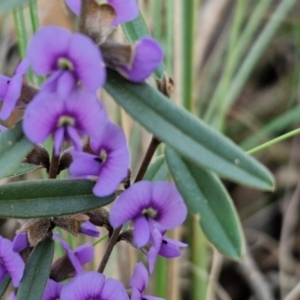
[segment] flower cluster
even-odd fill
[[[0,119],[6,120],[18,105],[18,101],[26,83],[23,77],[30,66],[36,75],[46,76],[46,80],[28,103],[23,122],[23,130],[27,138],[35,144],[44,143],[49,137],[53,138],[53,152],[51,165],[56,157],[58,162],[68,156],[71,178],[82,178],[96,180],[92,193],[100,198],[116,193],[120,195],[110,210],[102,208],[76,215],[25,221],[12,243],[0,236],[0,283],[7,272],[13,279],[14,286],[18,286],[23,274],[24,264],[18,253],[28,252],[42,240],[50,236],[54,227],[60,227],[75,235],[82,233],[95,237],[100,236],[96,226],[103,226],[107,228],[110,236],[115,232],[120,232],[118,241],[125,240],[135,247],[146,251],[149,263],[149,273],[153,272],[156,259],[158,255],[168,258],[180,256],[179,248],[188,245],[163,237],[168,230],[181,225],[186,218],[187,210],[182,198],[172,183],[142,181],[136,182],[130,186],[129,168],[130,158],[126,138],[121,128],[110,121],[97,93],[104,86],[106,78],[106,67],[114,69],[127,79],[136,82],[143,82],[160,64],[163,57],[163,51],[157,42],[150,38],[144,38],[131,45],[106,40],[111,28],[123,22],[133,20],[139,13],[136,0],[106,0],[99,4],[94,1],[88,1],[86,27],[85,33],[72,33],[65,29],[51,26],[40,29],[28,44],[27,56],[20,64],[12,78],[0,75],[0,98],[3,102],[0,114]],[[84,271],[83,265],[91,260],[93,255],[93,248],[87,244],[72,251],[67,243],[54,233],[53,237],[58,241],[67,254],[53,264],[48,282],[42,299],[85,299],[128,300],[129,296],[123,284],[100,273]],[[132,300],[151,299],[160,299],[150,296],[144,296],[143,293],[148,283],[148,272],[144,264],[138,263],[129,284]],[[107,13],[103,28],[94,29],[94,22],[88,19]],[[65,0],[71,10],[78,15],[82,4],[80,0]],[[133,226],[122,231],[123,225],[131,221]],[[118,190],[119,186],[126,180],[129,184]],[[59,170],[54,174],[49,174],[49,178],[56,178]],[[68,278],[74,278],[66,284],[60,283]]]

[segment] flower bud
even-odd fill
[[[87,221],[83,222],[82,222],[80,226],[80,233],[82,233],[89,236],[95,237],[99,237],[100,235],[100,233],[96,226],[94,226],[91,222]]]
[[[97,226],[106,228],[109,232],[110,236],[112,234],[113,230],[113,229],[109,222],[109,216],[110,212],[108,208],[104,207],[102,207],[86,212],[85,214],[89,217],[89,221],[93,224]]]
[[[30,152],[23,161],[23,163],[33,164],[42,166],[47,169],[48,172],[50,164],[49,154],[45,147],[42,145],[35,145],[32,151],[30,151]]]

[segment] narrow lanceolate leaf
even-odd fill
[[[105,86],[106,89],[118,103],[135,119],[151,132],[160,140],[164,142],[195,164],[212,170],[224,177],[237,182],[253,187],[266,190],[274,190],[274,180],[272,174],[262,165],[250,156],[246,154],[236,145],[230,140],[205,124],[187,111],[177,106],[162,94],[145,83],[143,84],[134,84],[124,79],[114,71],[108,70],[108,79]]]
[[[140,13],[137,18],[130,22],[123,23],[122,26],[124,32],[129,42],[134,42],[142,38],[142,37],[151,36],[149,30],[141,13]],[[159,79],[163,77],[164,71],[164,66],[161,64],[156,70],[154,73],[156,77],[160,78]]]
[[[164,155],[160,155],[155,159],[153,163],[151,163],[146,172],[145,177],[144,175],[144,180],[148,180],[153,182],[156,181],[162,181],[166,180],[169,173],[167,164],[166,164]]]
[[[29,2],[33,0],[1,0],[0,3],[0,13],[7,12],[12,9],[28,3]]]
[[[29,151],[33,148],[33,144],[25,137],[22,130],[22,125],[20,121],[13,129],[6,130],[0,134],[0,178],[4,177],[8,174],[15,168],[19,165]]]
[[[47,237],[43,241],[39,242],[30,255],[25,268],[23,277],[19,287],[17,296],[17,300],[39,300],[42,298],[44,290],[48,280],[53,257],[54,249],[54,241]]]
[[[25,218],[47,217],[74,214],[94,209],[106,205],[114,200],[115,196],[113,195],[102,198],[97,197],[93,195],[92,190],[94,183],[87,180],[72,180],[64,179],[62,180],[48,180],[30,181],[11,183],[0,186],[0,217]]]
[[[169,168],[177,187],[184,199],[188,207],[194,214],[199,215],[200,225],[208,240],[222,253],[234,259],[242,257],[244,249],[244,241],[240,223],[234,206],[231,199],[223,185],[216,175],[197,166],[185,159],[169,148],[166,151],[166,157]]]
[[[22,163],[20,164],[9,172],[4,176],[0,176],[0,179],[9,177],[13,177],[22,175],[34,170],[35,170],[42,167],[42,166],[32,164]]]
[[[3,299],[1,298],[7,289],[11,281],[11,278],[9,274],[6,274],[2,281],[1,280],[0,287],[0,299]]]

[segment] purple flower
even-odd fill
[[[12,78],[2,75],[0,75],[0,100],[2,100],[2,108],[0,114],[0,119],[4,120],[8,119],[16,105],[19,98],[20,97],[23,84],[23,77],[27,72],[29,64],[27,59],[24,59],[17,67],[14,74]]]
[[[126,138],[122,130],[116,125],[110,122],[108,122],[104,130],[103,134],[91,139],[91,148],[97,155],[75,151],[72,152],[73,160],[69,170],[72,176],[77,177],[85,177],[98,176],[98,180],[93,189],[93,193],[97,196],[102,197],[112,194],[117,188],[123,179],[125,179],[128,173],[129,161],[129,150],[128,150]]]
[[[155,227],[152,245],[147,255],[149,263],[149,269],[150,273],[152,273],[154,269],[154,265],[156,261],[158,255],[162,256],[166,258],[173,258],[181,256],[181,252],[178,248],[178,247],[182,247],[184,248],[188,246],[187,244],[174,240],[164,237],[163,238],[163,233],[164,235],[166,231],[161,231],[156,228],[156,226],[153,227]]]
[[[55,300],[60,298],[60,294],[63,286],[63,284],[55,281],[51,279],[48,279],[47,284],[45,288],[44,293],[41,300]]]
[[[87,91],[94,92],[104,84],[106,75],[103,61],[98,48],[88,37],[79,33],[72,34],[68,30],[53,26],[47,26],[38,31],[29,44],[27,53],[29,61],[34,72],[39,75],[52,75],[44,84],[42,88],[52,92],[57,91],[60,95],[65,96],[77,85],[78,81],[82,84]]]
[[[110,278],[106,280],[104,275],[99,273],[94,272],[86,272],[76,276],[76,277],[64,286],[61,292],[60,300],[88,300],[92,299],[113,300],[129,300],[128,296],[124,287],[122,283],[117,280]]]
[[[162,62],[164,53],[163,50],[156,40],[146,37],[137,42],[134,46],[135,46],[135,50],[131,65],[130,66],[124,65],[119,65],[117,69],[124,77],[131,81],[136,82],[142,82],[146,79],[151,75],[153,71],[155,71]]]
[[[100,134],[107,121],[106,113],[102,106],[95,95],[88,93],[83,90],[74,90],[71,94],[63,98],[59,95],[55,93],[42,92],[38,94],[28,106],[25,115],[23,123],[23,130],[28,139],[34,143],[43,143],[51,133],[53,135],[56,155],[60,154],[60,149],[64,140],[71,140],[76,150],[82,150],[80,137],[85,135],[92,136],[97,130]]]
[[[18,287],[23,275],[24,269],[24,263],[22,259],[19,254],[14,252],[12,249],[13,244],[11,241],[0,236],[0,284],[7,273],[11,276],[14,287]]]
[[[112,226],[116,228],[121,226],[130,220],[134,221],[134,241],[138,247],[142,247],[150,241],[152,241],[154,236],[154,224],[162,230],[165,230],[173,228],[182,224],[185,219],[187,214],[187,210],[182,198],[173,184],[166,182],[156,182],[152,183],[148,181],[142,181],[133,185],[120,195],[120,196],[113,205],[110,216],[110,222]]]
[[[143,295],[143,292],[148,284],[149,278],[148,272],[144,265],[140,262],[141,263],[137,263],[135,268],[131,279],[129,285],[132,289],[132,293],[131,300],[163,300],[162,298],[158,298],[156,297]]]
[[[83,268],[82,266],[92,260],[94,253],[94,248],[88,244],[82,245],[73,251],[66,242],[60,237],[58,233],[54,233],[53,236],[55,239],[59,241],[62,247],[66,252],[68,256],[68,257],[72,264],[75,270],[76,274],[80,274],[84,272]]]
[[[138,6],[136,0],[106,0],[107,4],[111,5],[114,9],[116,13],[116,18],[112,21],[111,26],[116,26],[122,23],[131,21],[137,17],[139,13],[139,11]],[[65,0],[66,3],[69,7],[76,15],[80,14],[82,0]]]

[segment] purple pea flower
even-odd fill
[[[55,150],[55,154],[59,155],[62,144],[64,139],[72,141],[76,150],[82,150],[82,146],[80,137],[86,135],[91,136],[96,132],[101,132],[107,121],[106,112],[94,94],[88,93],[83,90],[74,90],[66,97],[61,97],[57,93],[40,92],[27,107],[23,123],[23,130],[28,139],[34,143],[43,143],[51,133],[53,133]]]
[[[27,56],[34,72],[39,75],[51,75],[42,87],[45,90],[54,92],[57,91],[60,95],[65,96],[77,85],[78,81],[82,84],[87,91],[94,92],[104,84],[106,75],[103,61],[99,50],[92,40],[82,34],[78,33],[73,34],[65,29],[53,26],[48,26],[39,30],[32,39],[28,47]]]
[[[143,295],[143,292],[148,284],[149,278],[148,272],[144,265],[140,262],[141,263],[137,263],[135,268],[131,279],[129,285],[132,289],[132,291],[131,300],[163,300],[163,298],[160,298],[151,296]]]
[[[63,287],[60,296],[60,300],[88,300],[92,299],[113,300],[129,300],[129,298],[124,287],[122,283],[117,280],[110,278],[106,280],[105,276],[99,273],[90,271],[78,275]]]
[[[116,228],[131,220],[134,222],[134,242],[138,247],[142,247],[150,241],[155,242],[154,237],[155,232],[154,224],[162,230],[165,230],[173,228],[182,224],[186,217],[187,213],[186,207],[179,193],[173,184],[166,182],[160,182],[160,181],[152,183],[148,181],[142,181],[133,185],[120,195],[114,204],[111,211],[110,218],[111,225]]]
[[[135,46],[134,57],[132,58],[132,62],[130,66],[124,65],[120,65],[116,68],[119,73],[123,76],[129,80],[133,82],[142,82],[146,79],[151,75],[153,71],[155,71],[162,62],[163,58],[164,52],[158,42],[154,39],[149,37],[145,37],[135,43],[134,48]]]
[[[114,9],[116,13],[116,18],[112,21],[111,26],[116,26],[122,23],[131,21],[137,17],[139,13],[138,5],[137,4],[136,0],[106,0],[106,3],[112,6]],[[69,7],[76,15],[80,14],[82,0],[65,0],[66,3]]]
[[[15,107],[16,107],[17,101],[20,97],[23,84],[23,77],[27,72],[29,64],[28,60],[24,59],[17,67],[14,74],[12,78],[2,75],[0,75],[0,100],[2,100],[2,108],[0,114],[0,119],[4,120],[8,119]]]
[[[13,252],[12,247],[13,245],[11,241],[0,236],[0,284],[7,273],[11,276],[13,284],[14,287],[18,287],[23,275],[25,265],[22,259],[18,253]]]
[[[93,189],[93,193],[97,196],[101,197],[110,195],[115,191],[123,179],[125,179],[128,173],[129,161],[129,150],[128,150],[126,138],[122,130],[116,125],[110,122],[107,122],[103,134],[91,139],[91,148],[96,155],[77,151],[72,151],[73,161],[69,169],[70,172],[73,177],[87,177],[98,176],[97,182]]]
[[[72,264],[75,270],[76,274],[80,274],[84,272],[83,268],[82,266],[92,260],[94,253],[94,247],[90,246],[89,244],[85,244],[80,246],[76,249],[72,250],[66,242],[60,237],[58,233],[54,233],[52,237],[59,241],[62,247],[66,252],[68,256],[68,257]]]
[[[181,251],[177,248],[182,247],[184,248],[188,246],[187,244],[174,240],[167,238],[162,235],[164,235],[166,231],[164,229],[163,231],[159,230],[154,226],[155,227],[152,245],[147,255],[149,264],[149,270],[151,274],[153,272],[155,263],[158,255],[162,256],[166,258],[173,258],[181,256]]]

